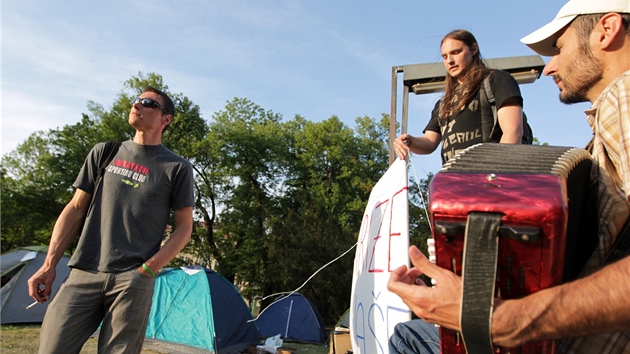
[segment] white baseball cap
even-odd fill
[[[579,15],[605,13],[630,13],[630,0],[569,0],[560,10],[554,19],[549,23],[521,39],[521,42],[527,45],[538,54],[546,56],[553,56],[555,52],[554,44],[556,39],[554,35],[564,28],[574,19]]]

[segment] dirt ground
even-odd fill
[[[0,353],[5,354],[30,354],[37,353],[39,342],[39,325],[10,325],[0,327]],[[211,352],[203,349],[175,344],[157,340],[146,339],[141,354],[206,354]],[[328,354],[329,350],[327,345],[315,345],[291,343],[285,343],[282,348],[288,348],[290,353],[303,354]],[[86,343],[81,351],[81,354],[92,354],[97,353],[97,337],[92,337]],[[256,348],[251,348],[249,352],[254,354],[258,354]]]

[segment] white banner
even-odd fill
[[[391,271],[402,265],[409,265],[408,251],[409,242],[407,164],[405,160],[396,159],[385,174],[373,188],[365,211],[357,244],[354,266],[350,315],[350,329],[352,346],[354,354],[381,353],[388,353],[388,341],[396,323],[410,320],[411,312],[398,296],[387,291],[387,284]]]

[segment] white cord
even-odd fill
[[[261,301],[273,296],[284,294],[288,294],[286,296],[282,296],[273,301],[273,302],[257,315],[255,319],[248,320],[248,322],[256,321],[266,310],[276,303],[284,299],[289,297],[293,294],[298,291],[302,288],[318,273],[326,267],[333,263],[344,256],[354,248],[355,248],[358,242],[354,244],[347,250],[339,256],[327,263],[321,267],[310,276],[301,286],[290,292],[282,292],[269,295],[262,298]]]
[[[429,229],[433,232],[432,226],[430,222],[427,206],[418,180],[412,158],[411,157],[411,153],[409,153],[408,156],[408,160],[411,166],[411,169],[414,175],[414,179],[420,195],[421,202],[424,208],[426,219],[429,225]]]
[[[261,301],[274,296],[285,294],[287,294],[286,296],[282,296],[276,299],[253,319],[247,321],[250,322],[255,321],[269,308],[276,303],[284,299],[289,297],[293,294],[298,291],[302,288],[318,273],[326,267],[333,263],[344,256],[354,248],[357,246],[358,241],[354,244],[347,250],[339,256],[327,263],[321,267],[310,276],[301,286],[290,292],[282,292],[269,295],[262,298]],[[431,230],[431,226],[425,200],[417,178],[416,172],[411,158],[411,154],[409,152],[407,159],[407,161],[411,164],[411,168],[414,174],[414,179],[419,191],[421,202],[424,208],[427,220],[429,223],[429,227]]]

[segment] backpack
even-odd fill
[[[495,130],[497,123],[497,114],[496,101],[491,88],[489,80],[491,73],[484,78],[482,85],[484,89],[481,95],[482,132],[483,142],[494,141],[498,141],[498,137],[494,137],[499,131]],[[533,132],[527,121],[527,118],[525,112],[522,113],[523,119],[523,127],[522,144],[533,144]],[[487,108],[488,104],[491,106],[492,115],[490,115]]]
[[[104,146],[103,153],[99,162],[97,175],[95,181],[96,181],[95,186],[95,192],[97,187],[100,182],[105,170],[113,159],[120,147],[122,143],[121,141],[107,141]]]

